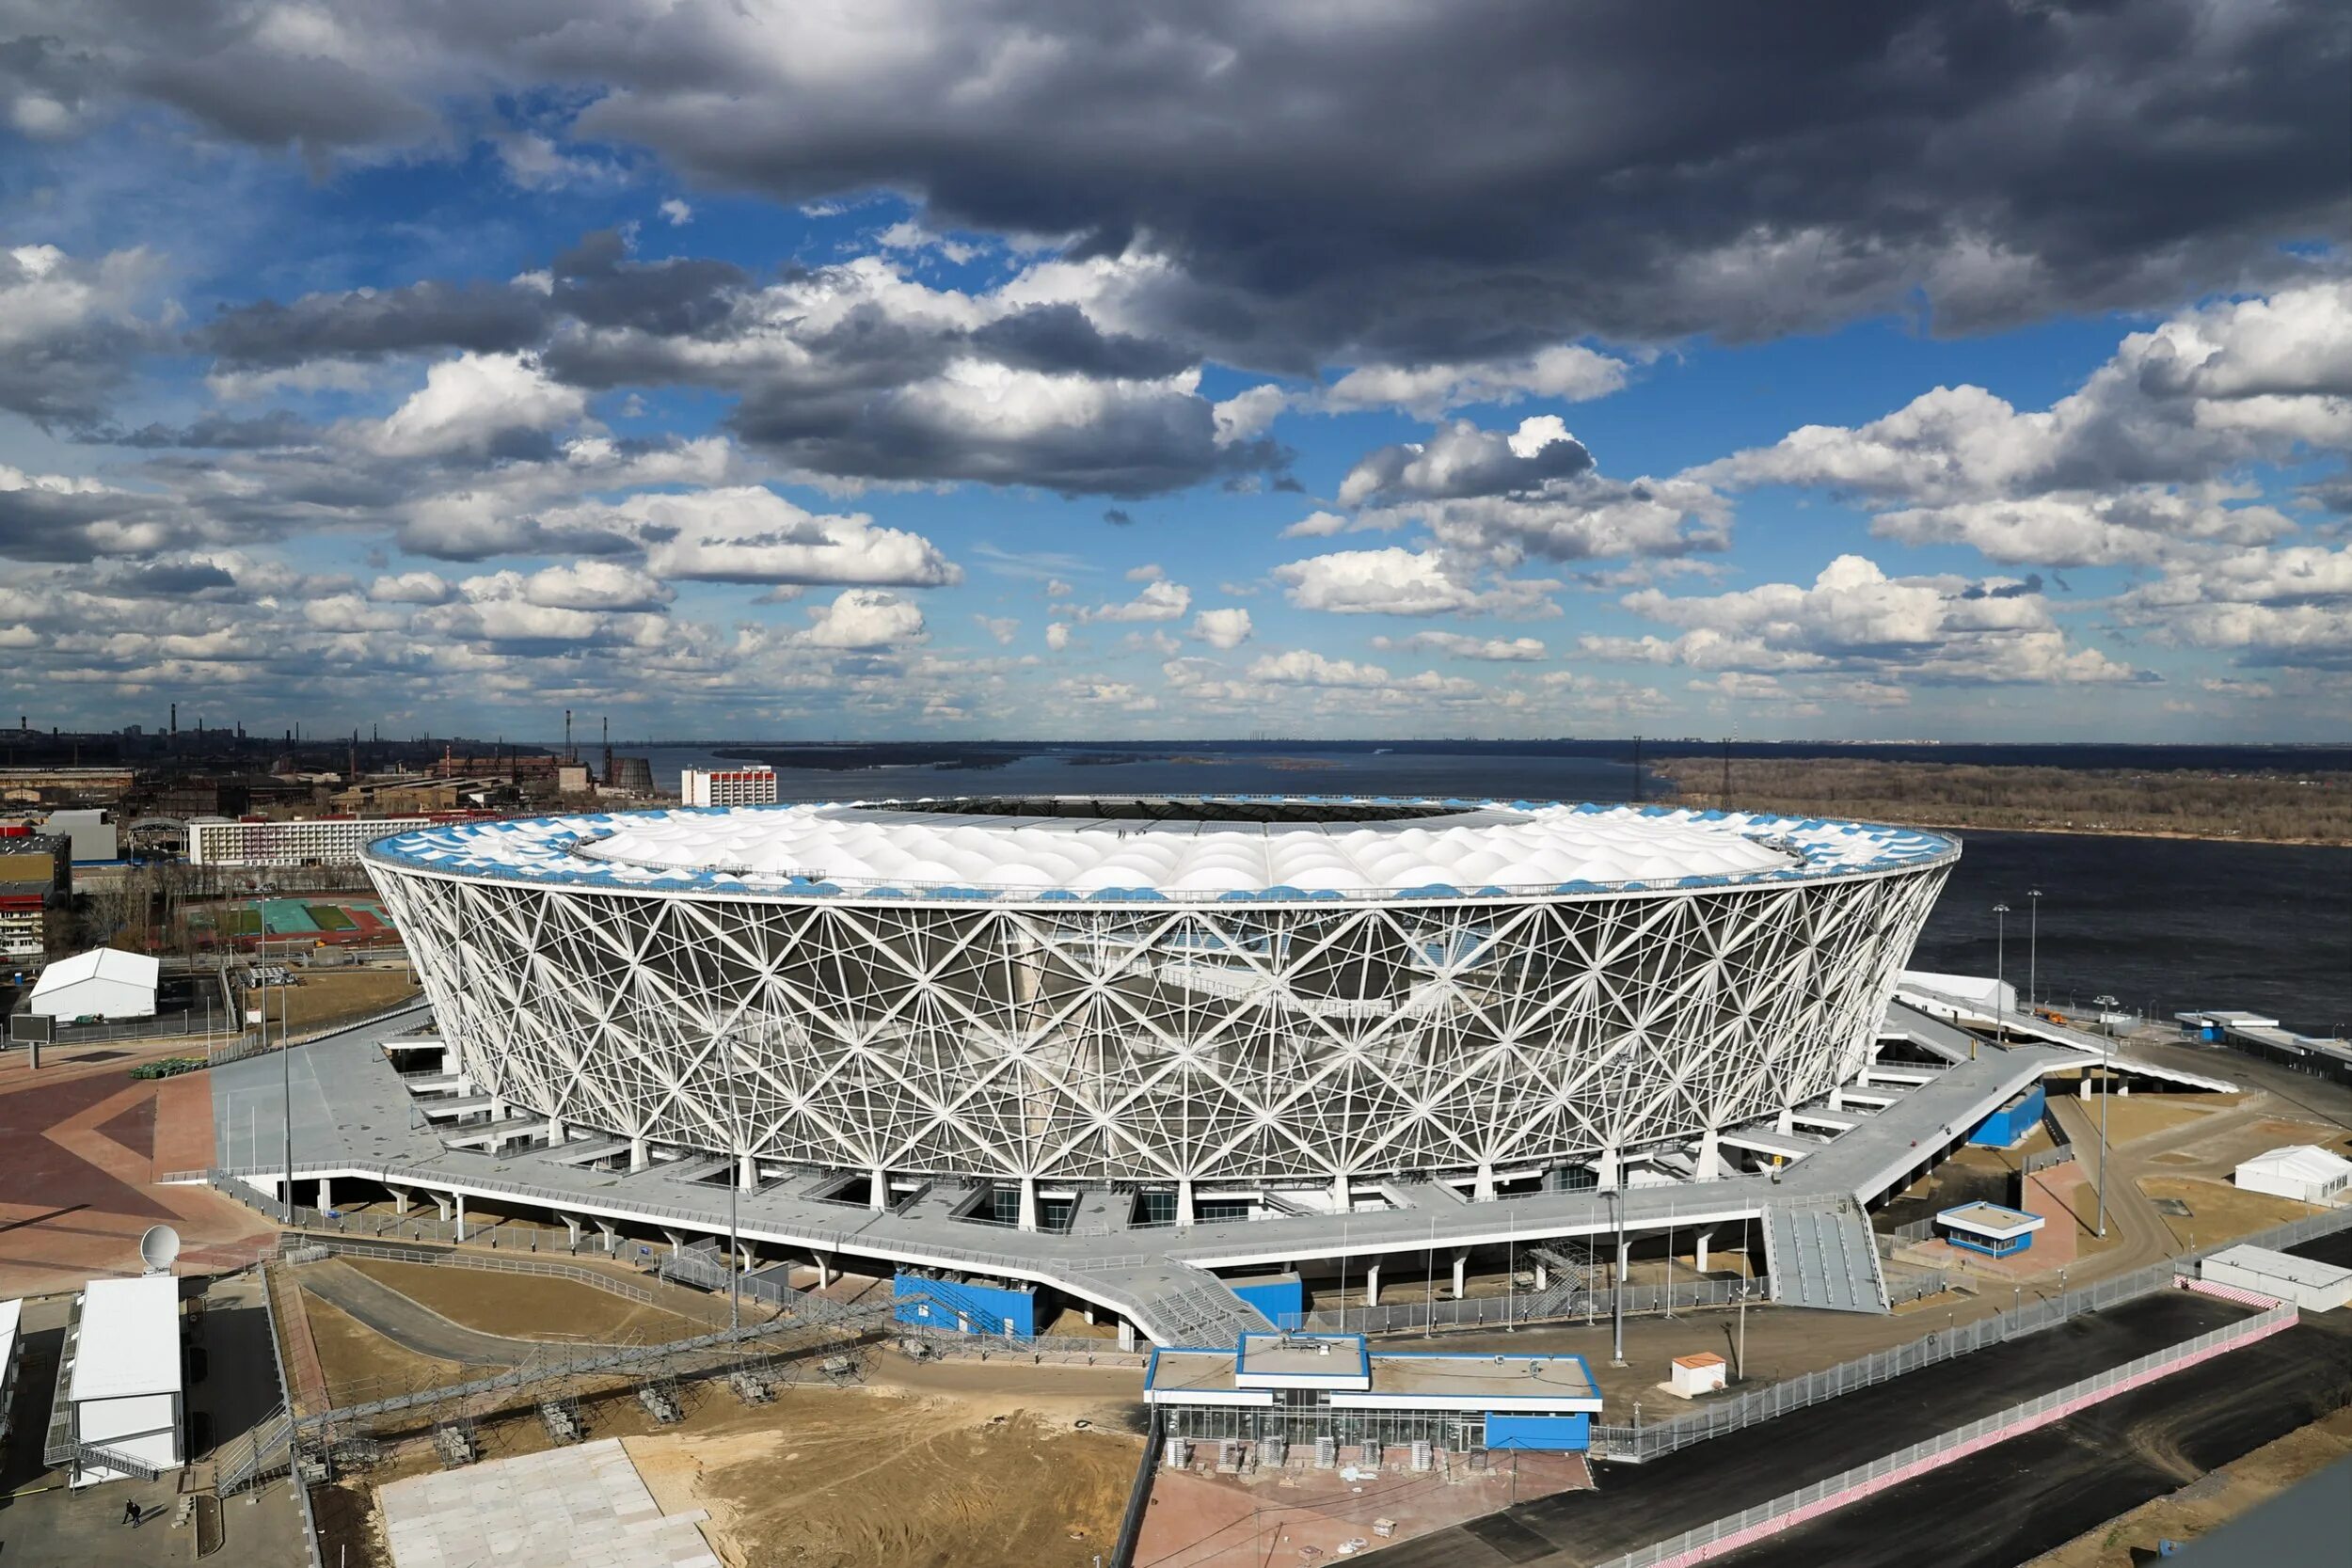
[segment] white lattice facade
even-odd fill
[[[368,865],[421,972],[440,1026],[476,1086],[517,1111],[652,1143],[860,1171],[1145,1183],[1330,1181],[1405,1171],[1484,1177],[1629,1153],[1776,1114],[1852,1074],[1957,849],[1945,841],[1892,829],[1669,815],[1773,849],[1788,864],[1677,879],[1693,884],[1305,892],[1281,884],[1186,898],[1153,890],[922,889],[762,879],[737,870],[621,867],[595,855],[643,820],[633,816],[414,833],[371,848]],[[1444,819],[1375,829],[1413,840],[1415,868],[1441,856]],[[1335,827],[1324,822],[1264,825],[1264,839]],[[1079,832],[1142,833],[1142,829],[1081,820]],[[1003,831],[986,819],[943,832]]]

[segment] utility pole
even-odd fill
[[[1997,1039],[2004,1048],[2007,1044],[2005,1001],[2005,918],[2010,908],[2004,903],[1994,905],[1996,921],[1996,985],[1994,994]]]

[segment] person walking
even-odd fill
[[[141,1511],[135,1499],[126,1499],[122,1524],[135,1528],[141,1523]]]

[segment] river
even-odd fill
[[[1966,832],[1962,859],[1919,943],[1914,962],[1921,968],[1986,974],[2000,966],[2023,989],[2033,967],[2043,997],[2085,1004],[2095,994],[2114,994],[2132,1011],[2232,1006],[2268,1013],[2300,1032],[2344,1035],[2352,1024],[2352,849],[2081,835]],[[1179,760],[1139,747],[1140,760],[1073,766],[1073,751],[1041,752],[995,768],[881,767],[840,771],[784,769],[778,786],[787,800],[965,794],[1355,793],[1618,800],[1631,798],[1634,773],[1629,763],[1596,757],[1323,750],[1307,743],[1278,757],[1201,750]],[[702,748],[650,748],[656,784],[675,791],[680,767],[741,766]],[[1997,942],[1994,904],[2009,903],[2006,944]],[[2038,942],[2027,891],[2041,887]]]

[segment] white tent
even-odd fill
[[[30,994],[25,1011],[68,1020],[88,1017],[112,1020],[153,1017],[156,1010],[156,992],[160,964],[155,958],[102,948],[75,955],[47,966]]]
[[[2329,1205],[2352,1187],[2352,1162],[2317,1146],[2300,1145],[2281,1148],[2262,1153],[2237,1165],[2234,1175],[2235,1184],[2242,1188],[2317,1205]]]

